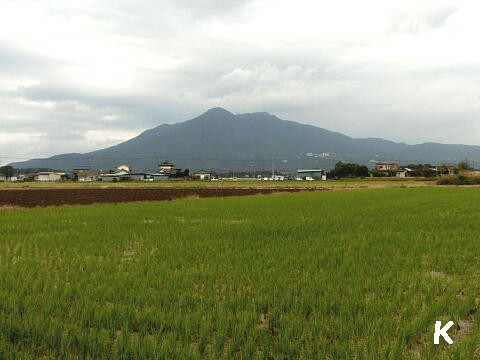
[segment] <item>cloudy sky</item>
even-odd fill
[[[221,106],[235,113],[267,111],[282,118],[316,125],[357,137],[381,137],[409,143],[432,141],[451,143],[480,144],[480,29],[478,1],[406,0],[329,0],[88,0],[76,1],[54,0],[0,0],[0,163],[12,161],[6,157],[31,158],[69,152],[84,152],[118,143],[156,125],[187,120],[212,107]]]

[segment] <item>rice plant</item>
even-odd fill
[[[390,189],[341,191],[227,198],[195,199],[159,202],[0,210],[0,359],[64,358],[81,359],[359,359],[471,359],[479,355],[478,305],[480,297],[480,251],[478,214],[480,209],[480,192],[475,188]],[[453,345],[433,345],[433,325],[436,320],[455,320],[455,326],[449,333],[455,341]]]

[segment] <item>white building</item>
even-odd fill
[[[193,174],[193,178],[199,180],[210,180],[212,176],[211,172],[206,171],[202,170],[200,171],[198,171]]]
[[[99,176],[100,175],[96,172],[90,171],[84,171],[78,174],[78,181],[81,182],[92,182],[96,181]]]
[[[116,169],[115,174],[118,175],[124,175],[132,173],[129,165],[124,163],[117,166]]]
[[[64,176],[67,174],[63,173],[45,172],[38,172],[34,178],[34,181],[43,182],[53,182],[62,181]]]
[[[131,170],[129,165],[125,163],[123,163],[117,166],[116,166],[115,170],[108,173],[102,173],[95,179],[96,181],[111,182],[128,181],[131,173]]]
[[[300,169],[298,170],[297,171],[296,180],[304,180],[311,181],[315,179],[327,180],[323,169]]]

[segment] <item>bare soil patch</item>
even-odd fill
[[[247,187],[237,188],[216,188],[212,187],[204,188],[175,188],[170,188],[50,188],[18,189],[0,190],[0,208],[23,207],[51,206],[102,203],[115,203],[141,201],[155,201],[192,198],[220,197],[268,194],[287,192],[296,192],[330,190],[329,188],[277,187],[267,188],[263,187],[251,188]]]

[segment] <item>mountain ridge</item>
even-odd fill
[[[10,164],[15,167],[33,168],[38,167],[70,170],[75,166],[89,166],[94,169],[110,169],[120,162],[127,162],[137,171],[156,171],[158,162],[167,159],[175,162],[177,166],[193,170],[206,169],[220,171],[237,170],[270,169],[273,161],[278,169],[291,171],[301,167],[320,167],[329,169],[339,160],[372,165],[372,160],[385,161],[397,161],[401,163],[451,163],[458,162],[466,158],[476,161],[480,161],[480,146],[429,142],[411,145],[379,138],[354,138],[347,135],[322,128],[289,120],[284,120],[267,112],[236,114],[217,106],[194,118],[174,124],[162,124],[147,130],[124,142],[102,149],[86,153],[59,154],[46,159],[35,159]]]

